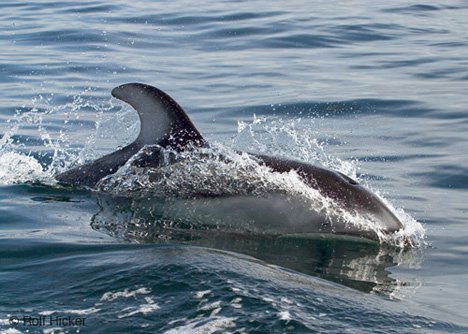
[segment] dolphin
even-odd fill
[[[208,144],[197,129],[179,104],[167,94],[158,88],[149,85],[138,83],[127,83],[112,89],[112,96],[129,104],[137,111],[141,124],[141,130],[136,140],[127,146],[94,161],[80,166],[55,176],[58,182],[64,185],[93,188],[100,180],[109,175],[113,174],[143,148],[147,145],[154,145],[163,149],[169,149],[181,152],[190,147],[206,147]],[[266,166],[275,172],[284,173],[295,171],[308,186],[319,191],[321,195],[331,198],[344,209],[372,219],[377,225],[380,231],[386,234],[397,232],[403,228],[403,224],[379,197],[354,180],[342,173],[295,160],[252,153],[247,153],[258,161],[260,165]],[[341,223],[331,226],[329,221],[330,217],[325,218],[319,212],[298,212],[306,209],[300,205],[279,204],[278,196],[273,194],[260,199],[255,203],[249,198],[241,202],[238,197],[231,197],[231,203],[235,203],[240,210],[250,202],[250,206],[259,204],[258,208],[268,214],[268,207],[288,207],[288,219],[295,215],[303,217],[304,226],[309,218],[311,228],[302,228],[300,232],[310,232],[344,234],[372,239],[378,239],[377,235],[371,231]],[[138,167],[157,166],[158,155],[152,154],[142,160],[138,161]],[[275,214],[270,214],[268,219],[272,219]],[[255,207],[250,211],[258,211]]]

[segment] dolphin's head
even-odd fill
[[[339,205],[348,210],[377,224],[380,230],[387,234],[395,232],[403,228],[403,225],[396,215],[391,210],[378,196],[351,178],[341,173],[321,168],[314,168],[310,175],[311,181],[318,189],[322,194],[335,200]]]
[[[339,207],[349,212],[370,220],[377,225],[379,230],[387,234],[395,232],[403,228],[403,225],[396,216],[380,198],[351,178],[341,173],[324,168],[302,162],[259,154],[253,155],[263,164],[277,172],[287,172],[294,170],[299,174],[307,185],[317,190],[324,196],[332,199]],[[362,226],[354,226],[343,221],[342,212],[327,212],[327,217],[318,218],[324,226],[321,230],[341,234],[350,234],[360,236],[366,236],[376,240],[377,234],[370,231],[375,229],[363,229]],[[311,218],[312,222],[317,221],[317,215]],[[335,223],[330,224],[331,220]]]

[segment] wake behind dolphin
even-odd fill
[[[216,194],[194,189],[192,195],[202,197],[213,197],[212,201],[206,200],[204,204],[205,208],[217,208],[221,218],[227,209],[252,213],[240,219],[254,219],[261,222],[262,227],[283,225],[279,233],[328,233],[349,235],[379,240],[382,234],[388,235],[397,233],[403,229],[403,224],[380,198],[352,179],[341,173],[302,162],[259,154],[247,153],[248,159],[253,159],[258,167],[279,174],[295,173],[303,184],[333,202],[340,209],[332,212],[323,207],[305,205],[297,196],[293,199],[280,191],[272,190],[268,193],[255,192],[255,180],[236,189],[223,192],[223,188],[217,190]],[[113,96],[131,105],[138,113],[141,123],[140,134],[134,142],[127,146],[92,162],[60,174],[55,178],[62,184],[77,186],[94,187],[107,176],[114,175],[123,165],[130,163],[133,167],[157,170],[167,164],[165,150],[183,154],[198,148],[202,149],[209,146],[181,107],[167,94],[155,87],[138,83],[128,83],[112,89]],[[349,223],[344,216],[349,215],[361,217],[374,224],[374,228]],[[173,168],[178,168],[181,159],[170,162]],[[221,159],[229,160],[229,156]]]

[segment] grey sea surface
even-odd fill
[[[0,333],[345,333],[468,333],[468,95],[468,2],[454,0],[441,2],[293,1],[278,3],[267,1],[101,1],[18,1],[4,0],[0,7]],[[420,246],[405,250],[389,245],[339,237],[289,235],[274,237],[207,229],[194,230],[192,225],[164,221],[165,213],[185,209],[185,223],[199,202],[154,201],[149,209],[135,198],[119,198],[84,190],[62,188],[53,184],[53,174],[128,145],[138,135],[138,115],[128,106],[110,97],[111,89],[126,82],[142,82],[161,88],[179,102],[207,140],[223,147],[283,156],[337,169],[355,178],[384,198],[420,236]]]

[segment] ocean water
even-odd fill
[[[365,1],[292,1],[281,3],[262,1],[191,2],[183,1],[4,1],[0,2],[0,333],[405,333],[468,333],[468,248],[467,244],[468,160],[468,5],[467,1],[370,3]],[[147,200],[144,196],[126,193],[128,183],[110,179],[105,192],[63,188],[54,183],[53,175],[130,143],[138,134],[139,122],[133,109],[110,96],[111,88],[127,82],[142,82],[162,88],[181,104],[203,135],[220,150],[237,149],[283,156],[334,168],[358,180],[383,198],[405,223],[405,233],[416,241],[408,250],[387,239],[380,243],[332,236],[245,233],[242,217],[223,217],[220,228],[205,228],[210,219],[202,209],[216,204],[173,198]],[[213,170],[244,187],[252,186],[250,179],[215,164],[206,169],[192,163],[163,180],[178,193],[202,184],[214,190],[219,183],[207,184]],[[293,176],[280,179],[268,176],[265,182],[303,194]],[[174,222],[166,218],[179,214]]]

